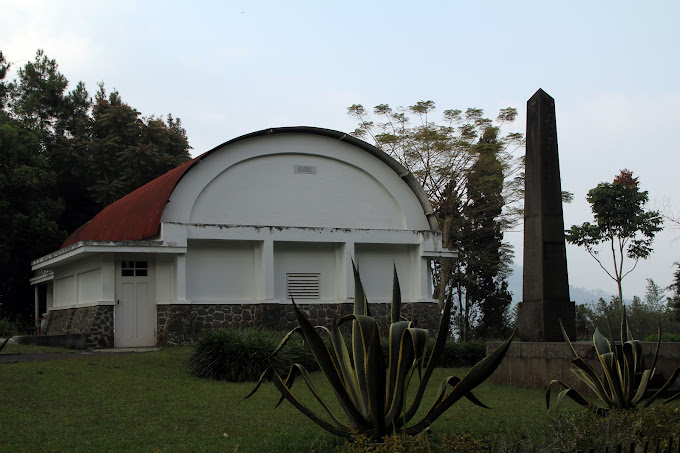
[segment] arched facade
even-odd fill
[[[397,267],[406,308],[424,324],[434,324],[438,311],[431,290],[430,260],[452,255],[441,247],[441,237],[430,206],[415,178],[389,156],[368,144],[339,132],[319,128],[295,127],[264,130],[234,139],[171,171],[104,209],[100,214],[71,235],[59,251],[33,261],[34,283],[47,286],[48,314],[46,333],[87,333],[92,347],[150,346],[189,341],[205,328],[257,326],[287,330],[295,325],[291,310],[290,293],[315,323],[328,324],[337,316],[350,312],[354,289],[351,267],[353,260],[358,265],[368,297],[378,316],[386,316],[391,292],[393,266]]]

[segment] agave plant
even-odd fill
[[[11,336],[8,336],[0,345],[0,351],[2,351],[11,338]]]
[[[448,334],[451,308],[451,296],[446,300],[436,340],[423,371],[429,335],[427,329],[417,328],[412,321],[400,319],[401,297],[396,267],[394,271],[387,367],[380,344],[380,331],[377,321],[371,317],[367,300],[358,271],[354,266],[355,296],[353,313],[336,321],[331,328],[312,326],[293,301],[293,306],[299,326],[288,333],[281,342],[280,349],[293,334],[301,334],[335,394],[345,417],[341,419],[322,398],[312,382],[306,369],[301,364],[293,364],[285,378],[274,370],[264,373],[254,389],[246,398],[253,395],[269,373],[281,396],[276,406],[287,400],[302,413],[327,431],[340,436],[364,434],[378,440],[395,431],[413,435],[428,427],[432,422],[463,396],[481,407],[487,407],[470,392],[482,382],[498,367],[510,344],[510,339],[472,368],[462,379],[451,375],[442,381],[433,405],[417,423],[411,423],[421,403],[426,387],[441,354]],[[318,414],[292,393],[291,388],[298,373],[302,377],[311,393],[326,413],[325,417]],[[415,394],[407,406],[407,390],[417,369],[420,378]],[[351,321],[351,357],[340,328]],[[329,340],[326,344],[319,331],[328,334]]]
[[[676,369],[670,377],[660,389],[648,397],[649,385],[655,373],[661,338],[661,332],[659,328],[655,355],[651,367],[643,370],[642,357],[642,347],[639,341],[633,339],[624,309],[621,324],[621,346],[614,345],[596,328],[593,338],[593,343],[603,371],[603,379],[577,354],[561,323],[563,336],[575,358],[571,362],[577,367],[571,371],[587,385],[597,398],[595,405],[575,390],[559,380],[552,380],[546,391],[546,408],[550,406],[550,393],[554,384],[563,388],[558,395],[557,402],[558,406],[566,396],[575,402],[605,416],[612,409],[632,409],[638,407],[647,407],[667,390],[680,374],[680,368]],[[674,400],[680,396],[680,391],[663,402],[664,404]]]

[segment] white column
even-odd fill
[[[187,298],[186,289],[186,255],[182,254],[177,256],[176,261],[176,293],[176,302],[186,302]]]
[[[107,302],[114,303],[116,296],[115,294],[116,290],[115,286],[116,278],[116,260],[114,254],[104,254],[102,258],[102,271],[101,275],[102,283],[102,301]]]
[[[35,285],[34,286],[34,313],[35,311],[34,321],[36,329],[36,332],[39,328],[40,324],[39,317],[40,319],[39,306],[39,289],[38,291],[39,285],[37,284]]]
[[[274,271],[274,244],[272,239],[264,239],[262,246],[261,262],[262,272],[262,278],[259,280],[262,282],[264,289],[264,298],[265,302],[272,302],[274,299],[275,278]]]
[[[355,247],[355,243],[349,241],[345,243],[344,252],[344,267],[345,299],[354,301],[354,294],[355,288],[354,281],[354,277],[352,265],[352,260],[356,262]]]

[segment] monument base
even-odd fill
[[[518,318],[519,336],[521,341],[537,341],[560,342],[564,341],[560,326],[561,321],[570,339],[575,340],[575,302],[566,300],[568,301],[527,301],[518,303]]]
[[[570,362],[573,358],[571,350],[566,343],[518,342],[513,342],[499,366],[490,377],[489,381],[495,384],[501,384],[519,387],[544,388],[554,379],[558,379],[580,392],[585,396],[589,395],[589,390],[586,384],[575,375],[571,370],[576,367]],[[650,383],[650,390],[659,389],[680,365],[680,343],[662,343],[656,363],[655,382]],[[592,342],[573,342],[576,353],[603,378],[602,373],[602,367]],[[641,342],[643,362],[643,368],[651,367],[654,360],[657,344],[653,342]],[[502,342],[487,342],[486,347],[487,354],[501,346]],[[676,381],[670,388],[670,394],[680,389],[680,383]]]

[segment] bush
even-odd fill
[[[16,335],[20,332],[17,323],[11,321],[7,318],[0,318],[0,337],[4,338]]]
[[[254,328],[244,329],[218,329],[205,331],[194,346],[193,351],[188,361],[188,366],[190,373],[198,377],[234,382],[257,381],[263,372],[269,367],[273,367],[281,373],[286,373],[289,366],[295,361],[311,367],[313,360],[310,353],[303,348],[302,342],[297,339],[291,339],[281,351],[274,357],[270,357],[285,334],[280,332]]]
[[[664,342],[680,342],[680,334],[674,333],[663,333],[662,331],[661,337],[661,341]],[[656,342],[658,338],[658,334],[651,334],[653,335],[649,335],[643,340],[645,341],[649,341]]]
[[[625,452],[632,443],[642,445],[646,442],[656,446],[656,440],[660,441],[660,451],[666,451],[668,440],[672,435],[676,437],[680,431],[680,408],[665,406],[655,406],[649,408],[630,410],[612,410],[607,417],[599,416],[591,411],[585,410],[575,412],[567,411],[551,412],[547,414],[548,420],[544,439],[539,440],[526,437],[512,445],[506,444],[503,450],[517,452],[534,451],[547,452],[584,451],[592,449],[596,451],[612,450],[620,444]]]
[[[446,343],[438,366],[443,368],[464,367],[472,367],[486,356],[486,343],[483,341],[472,341],[460,342],[449,340]]]
[[[413,453],[448,452],[485,453],[489,451],[488,441],[484,440],[479,440],[472,436],[461,434],[446,434],[442,435],[428,431],[415,436],[405,436],[401,434],[385,437],[382,442],[375,442],[368,435],[356,435],[335,450],[339,453]]]

